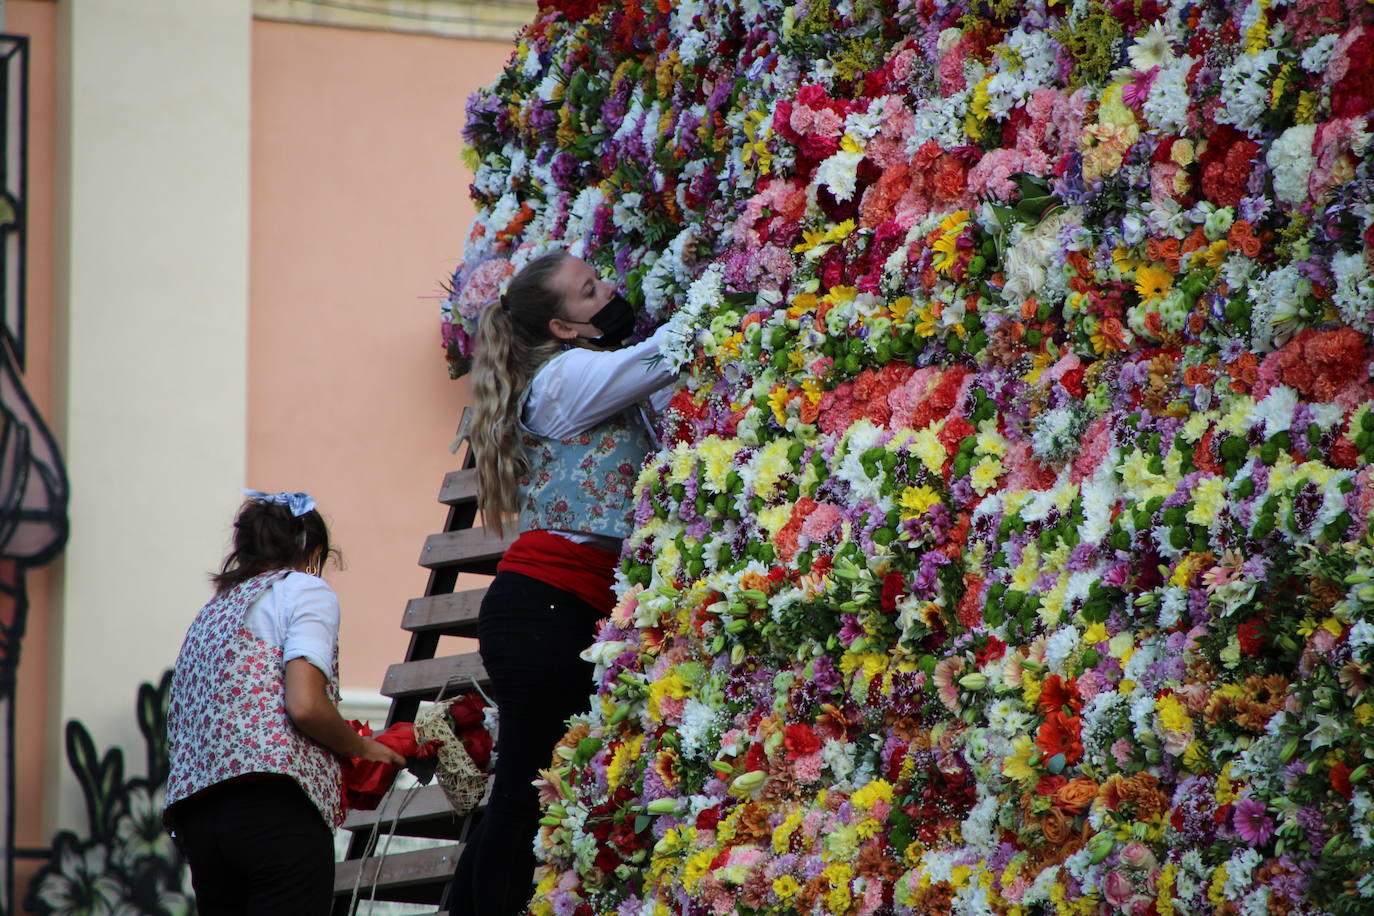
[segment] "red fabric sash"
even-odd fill
[[[531,530],[521,534],[506,551],[497,570],[521,574],[553,586],[574,595],[608,615],[615,603],[614,572],[618,564],[618,555],[595,546],[578,543],[545,530]]]

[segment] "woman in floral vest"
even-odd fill
[[[168,715],[169,774],[164,819],[189,861],[199,912],[204,915],[329,914],[333,896],[333,830],[343,819],[339,756],[404,765],[404,758],[377,742],[360,736],[337,712],[339,604],[336,595],[319,574],[331,551],[326,524],[308,494],[245,492],[249,498],[236,517],[233,548],[213,581],[217,593],[194,618],[176,661]]]
[[[593,667],[579,656],[594,640],[596,624],[614,606],[613,579],[622,539],[629,534],[633,486],[654,438],[638,403],[665,390],[674,377],[657,361],[659,334],[633,346],[621,346],[635,323],[630,305],[589,264],[558,250],[530,261],[511,281],[506,293],[486,308],[479,320],[472,377],[475,408],[472,438],[484,524],[502,534],[513,523],[520,534],[506,551],[480,608],[479,649],[500,717],[490,801],[461,858],[447,899],[449,911],[462,916],[505,916],[522,912],[532,890],[534,840],[539,814],[534,780],[566,728],[567,717],[587,708]]]

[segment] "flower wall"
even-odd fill
[[[683,383],[664,422],[665,444],[640,476],[636,530],[624,548],[622,601],[591,651],[599,681],[590,714],[574,724],[545,779],[535,914],[1354,914],[1374,911],[1374,744],[1371,342],[1374,320],[1374,166],[1368,153],[1374,88],[1374,6],[1350,2],[977,2],[562,1],[543,7],[499,80],[469,101],[466,135],[480,211],[444,317],[452,371],[466,372],[473,319],[515,268],[548,244],[567,244],[643,304],[642,330],[667,321]]]

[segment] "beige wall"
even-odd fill
[[[379,32],[257,21],[253,27],[252,249],[247,477],[254,488],[308,490],[316,496],[345,555],[346,570],[329,574],[343,602],[341,669],[344,686],[378,690],[388,664],[402,659],[408,639],[399,626],[406,599],[423,594],[427,574],[416,565],[425,535],[442,529],[446,511],[436,501],[466,386],[449,381],[439,341],[437,298],[441,284],[456,266],[473,213],[466,193],[471,177],[459,162],[464,103],[470,91],[492,80],[510,53],[510,45]]]
[[[71,481],[71,539],[60,566],[50,652],[50,752],[60,761],[57,729],[69,718],[83,719],[99,747],[117,743],[138,752],[142,745],[132,712],[137,683],[158,675],[173,659],[190,615],[206,596],[205,574],[219,558],[244,474],[248,234],[250,0],[82,0],[58,3],[57,308],[63,320],[57,347],[59,374],[59,424]],[[79,823],[84,816],[76,781],[65,771],[45,787],[61,794],[48,808],[62,824]]]

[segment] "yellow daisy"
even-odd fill
[[[1161,268],[1152,265],[1138,268],[1136,272],[1136,291],[1143,299],[1150,300],[1160,298],[1166,295],[1172,287],[1173,277],[1169,272]]]

